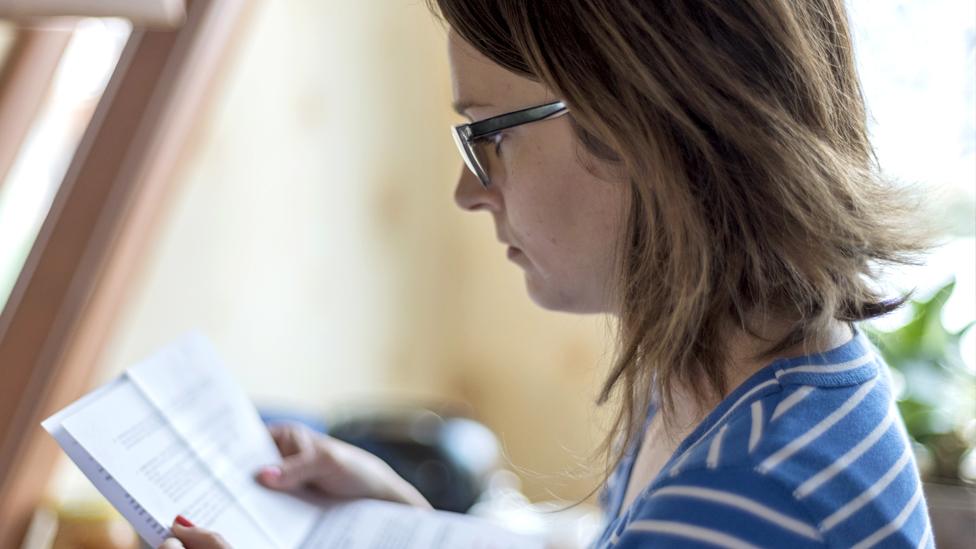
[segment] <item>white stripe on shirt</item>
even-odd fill
[[[924,529],[918,545],[917,546],[918,549],[929,546],[929,539],[932,533],[931,529],[931,525],[930,521],[926,521]]]
[[[922,490],[920,485],[916,484],[915,492],[898,515],[886,525],[875,532],[863,540],[854,545],[851,549],[865,549],[873,546],[883,539],[899,529],[908,519],[917,507],[922,498]]]
[[[870,392],[875,386],[879,378],[875,377],[861,387],[840,407],[808,431],[794,440],[761,462],[756,469],[762,473],[767,473],[825,432],[832,426],[847,416]]]
[[[701,499],[715,503],[720,503],[744,511],[794,533],[813,540],[822,540],[821,536],[815,528],[801,521],[779,512],[767,506],[745,497],[715,489],[693,486],[666,486],[651,493],[651,499],[661,496],[681,496]]]
[[[778,385],[777,379],[771,379],[757,385],[740,397],[707,431],[685,450],[679,458],[675,461],[670,470],[670,476],[675,477],[678,473],[680,468],[684,461],[690,456],[692,451],[717,427],[744,401],[757,392],[769,386]]]
[[[748,452],[751,453],[760,439],[762,432],[762,400],[757,400],[751,405],[752,419],[748,444]]]
[[[632,523],[625,531],[637,531],[658,532],[706,542],[722,547],[734,549],[761,549],[756,546],[723,532],[701,527],[673,521],[651,520],[640,520]]]
[[[720,458],[722,438],[728,426],[727,423],[720,428],[718,433],[714,436],[709,448],[706,460],[706,465],[709,469],[713,469],[717,467]]]
[[[873,446],[889,429],[895,416],[894,410],[890,409],[885,417],[879,424],[867,437],[838,459],[804,482],[794,491],[794,496],[798,499],[802,499],[811,493],[824,483],[828,481],[849,465]]]
[[[857,511],[885,489],[901,472],[910,460],[911,448],[906,446],[900,458],[890,467],[886,473],[860,495],[853,499],[822,521],[819,527],[820,532],[826,532]]]
[[[797,404],[814,390],[814,386],[803,386],[779,402],[775,408],[771,417],[771,421],[776,419]]]
[[[873,353],[869,352],[862,356],[846,362],[829,365],[809,364],[798,366],[776,371],[775,374],[778,380],[782,375],[811,372],[814,373],[837,373],[858,368],[874,360]]]

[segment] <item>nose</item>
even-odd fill
[[[501,198],[495,185],[490,185],[488,189],[482,185],[477,177],[463,166],[457,183],[454,196],[456,204],[462,209],[469,211],[475,211],[485,209],[496,212],[500,210],[501,204]]]

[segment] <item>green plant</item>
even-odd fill
[[[966,452],[972,452],[976,411],[976,377],[965,365],[960,350],[960,340],[974,322],[955,332],[948,331],[942,323],[942,311],[956,284],[952,280],[926,300],[911,300],[909,304],[911,315],[909,321],[892,331],[883,331],[868,325],[864,330],[878,347],[883,357],[891,368],[898,407],[910,436],[914,439],[923,476],[931,480],[958,482],[967,479],[965,474],[960,474],[960,465]]]

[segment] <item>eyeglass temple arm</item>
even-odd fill
[[[566,112],[567,108],[561,100],[555,102],[528,108],[500,115],[470,124],[470,138],[475,139],[501,131],[516,126],[549,118]]]

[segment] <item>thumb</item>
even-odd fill
[[[187,549],[231,549],[227,543],[220,535],[215,532],[201,528],[174,523],[171,528],[172,534],[183,544],[171,546],[174,547],[184,547]],[[161,549],[171,547],[164,544]]]
[[[268,487],[281,490],[289,490],[299,487],[313,479],[317,474],[314,452],[296,454],[285,458],[280,465],[274,465],[263,467],[258,474],[258,478],[261,483]]]

